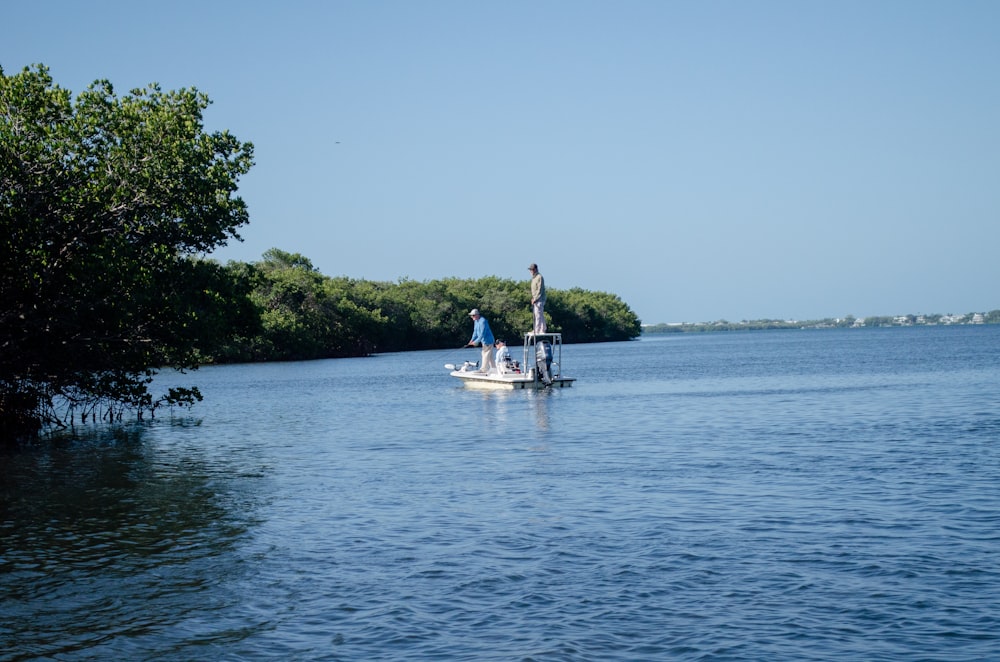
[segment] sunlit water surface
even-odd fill
[[[358,359],[206,368],[185,376],[164,375],[162,383],[198,384],[207,399],[189,413],[0,455],[0,659],[298,660],[425,659],[506,660],[978,660],[1000,658],[1000,326],[675,335],[625,343],[565,346],[564,372],[579,379],[574,388],[539,392],[485,392],[463,389],[442,365],[478,355],[478,350],[401,353]]]

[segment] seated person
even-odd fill
[[[513,361],[508,348],[503,340],[498,339],[495,343],[496,351],[495,360],[499,374],[508,374],[517,372],[517,363]]]

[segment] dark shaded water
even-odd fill
[[[1000,326],[670,336],[631,343],[565,346],[565,373],[580,379],[573,388],[535,393],[464,391],[442,367],[479,351],[403,353],[366,359],[206,368],[178,381],[199,384],[207,399],[189,415],[0,457],[0,660],[154,659],[173,660],[339,659],[598,660],[676,659],[749,660],[977,660],[1000,656]]]

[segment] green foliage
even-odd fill
[[[235,274],[253,274],[254,288],[252,298],[261,318],[261,330],[256,336],[243,338],[234,350],[216,357],[218,361],[294,360],[366,355],[375,352],[449,348],[463,345],[471,336],[472,325],[467,312],[478,307],[488,319],[495,336],[517,342],[532,325],[529,282],[489,277],[472,280],[446,279],[421,282],[404,279],[394,283],[332,278],[319,274],[308,258],[273,248],[264,254],[262,261],[253,264],[231,263],[227,266]],[[547,314],[551,331],[564,333],[566,342],[586,342],[633,339],[642,331],[637,316],[615,295],[578,289],[562,291],[549,288]]]
[[[235,273],[248,274],[255,286],[250,298],[259,316],[260,324],[258,334],[243,338],[241,346],[233,346],[224,354],[219,355],[218,360],[234,361],[285,360],[341,357],[363,355],[371,352],[373,338],[383,318],[377,311],[366,307],[363,293],[355,291],[348,279],[330,279],[319,273],[307,258],[275,249],[266,252],[262,261],[253,265],[231,263],[227,266]]]
[[[108,81],[97,81],[73,100],[70,92],[54,85],[47,69],[39,65],[12,76],[0,76],[0,439],[35,431],[42,425],[72,422],[74,415],[120,417],[123,410],[151,409],[160,404],[186,404],[198,399],[196,391],[178,392],[154,399],[145,389],[157,367],[192,368],[225,344],[234,329],[253,336],[256,317],[245,299],[249,281],[234,278],[234,271],[196,257],[232,238],[249,217],[243,201],[235,195],[237,179],[252,166],[252,146],[224,132],[205,134],[201,119],[209,98],[193,89],[164,92],[155,84],[119,98]]]
[[[578,287],[565,291],[552,290],[547,295],[546,311],[553,318],[554,331],[561,331],[570,343],[574,339],[584,339],[588,342],[631,340],[641,334],[641,322],[633,312],[618,296],[606,293],[585,291]]]

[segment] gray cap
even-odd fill
[[[480,314],[478,309],[475,308],[470,311],[469,316],[479,316]]]

